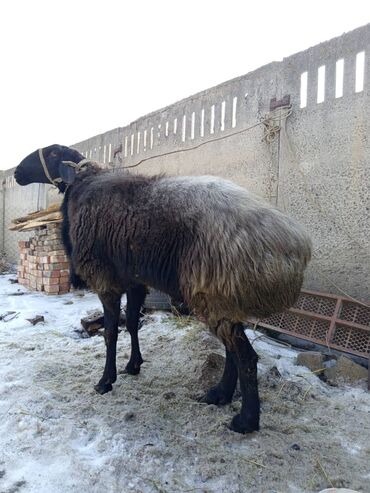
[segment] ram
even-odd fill
[[[311,254],[311,242],[303,228],[293,219],[244,189],[228,181],[212,176],[187,177],[147,176],[112,173],[87,160],[75,150],[57,144],[34,152],[24,159],[15,170],[15,179],[21,185],[52,182],[64,193],[63,208],[63,240],[70,259],[74,284],[84,283],[97,293],[103,305],[107,355],[103,375],[95,388],[101,395],[111,390],[116,378],[116,348],[121,297],[127,295],[127,328],[131,336],[131,356],[125,370],[131,374],[139,373],[142,362],[138,337],[139,313],[149,286],[185,301],[190,308],[225,345],[226,357],[224,372],[220,382],[206,393],[202,402],[221,404],[230,403],[239,377],[242,399],[241,411],[232,420],[231,429],[241,433],[251,432],[259,429],[260,406],[257,381],[257,355],[245,334],[242,323],[248,316],[265,317],[290,307],[298,297],[303,280],[304,271]]]

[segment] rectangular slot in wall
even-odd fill
[[[235,128],[236,126],[236,118],[237,100],[239,98],[235,97],[233,98],[232,109],[232,128]]]
[[[317,93],[317,104],[321,103],[325,101],[325,65],[323,65],[318,68],[318,72]]]
[[[215,128],[215,105],[212,105],[211,108],[211,118],[210,133],[213,134],[214,134]]]
[[[177,132],[177,123],[178,121],[176,117],[174,120],[173,128],[173,132],[176,136]]]
[[[300,108],[305,108],[307,105],[307,90],[308,76],[308,72],[304,72],[301,74],[300,87]]]
[[[186,136],[186,115],[183,115],[182,124],[182,141],[185,142]]]
[[[136,153],[139,154],[140,150],[141,133],[140,131],[139,131],[137,134],[137,146]]]
[[[134,150],[134,137],[135,137],[133,133],[131,136],[131,137],[130,155],[133,156]]]
[[[225,130],[225,123],[226,105],[226,101],[222,101],[221,106],[221,121],[220,130],[223,131]]]
[[[195,112],[192,112],[191,119],[191,140],[194,140],[195,134]]]
[[[205,112],[204,108],[202,108],[201,113],[200,131],[200,136],[203,137],[204,137],[204,132],[205,116]]]
[[[335,94],[335,98],[339,98],[343,96],[343,90],[344,70],[344,59],[338,59],[336,63]]]
[[[356,54],[356,61],[355,92],[359,92],[363,91],[364,87],[364,80],[365,58],[365,52],[363,51]]]
[[[145,152],[147,148],[147,131],[145,128],[143,138],[143,146]]]
[[[124,147],[124,157],[127,157],[128,153],[128,136],[125,136]]]

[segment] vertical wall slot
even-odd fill
[[[176,136],[177,132],[177,123],[178,121],[176,117],[174,120],[173,128],[173,132]]]
[[[236,118],[237,102],[238,98],[237,97],[233,97],[232,110],[232,128],[235,128],[236,126]]]
[[[139,154],[140,150],[141,133],[140,131],[139,131],[137,134],[137,148],[136,153]]]
[[[221,119],[220,130],[223,131],[225,130],[225,123],[226,105],[226,101],[222,101],[221,106]]]
[[[194,140],[195,134],[195,112],[192,112],[191,119],[191,140]]]
[[[202,108],[201,113],[200,131],[200,136],[203,137],[204,137],[204,132],[205,116],[205,112],[204,108]]]
[[[128,138],[129,137],[125,136],[124,147],[124,157],[127,157],[128,153]]]
[[[325,98],[325,65],[323,65],[318,68],[318,74],[317,95],[317,103],[321,103],[324,102]]]
[[[110,142],[109,147],[108,160],[109,164],[111,162],[112,152],[112,145]]]
[[[210,133],[213,134],[215,129],[215,105],[212,105],[211,110],[211,118]]]
[[[134,150],[134,137],[135,137],[133,133],[131,136],[130,154],[132,156],[133,156]]]
[[[186,115],[183,115],[182,124],[182,141],[185,142],[186,136]]]
[[[339,98],[343,96],[343,90],[344,70],[344,59],[338,59],[336,63],[335,94],[335,98]]]
[[[145,128],[143,138],[143,145],[144,151],[146,151],[147,145],[147,131]]]
[[[150,132],[150,149],[153,149],[154,141],[154,127],[151,127]]]
[[[103,150],[103,162],[105,165],[106,161],[106,145],[104,145]]]

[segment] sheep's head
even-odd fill
[[[18,184],[23,186],[33,183],[49,183],[55,180],[60,183],[59,188],[64,189],[64,184],[72,183],[75,175],[75,170],[64,162],[68,162],[78,163],[85,158],[77,151],[68,147],[55,144],[44,148],[40,150],[35,151],[22,160],[15,170],[14,176]],[[41,160],[43,159],[46,167],[46,172]]]

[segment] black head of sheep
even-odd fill
[[[54,144],[34,152],[27,156],[17,167],[14,175],[17,182],[21,185],[27,185],[31,183],[52,183],[56,185],[64,191],[66,185],[73,181],[76,173],[75,169],[65,162],[72,162],[77,164],[85,158],[77,151],[68,147]]]
[[[45,155],[45,163],[53,179],[62,178],[61,187],[67,187],[62,207],[63,217],[63,237],[73,272],[97,292],[103,304],[107,354],[103,376],[95,388],[100,393],[109,392],[116,379],[116,348],[121,295],[127,293],[126,326],[131,335],[132,353],[126,368],[126,373],[139,373],[142,362],[137,333],[140,309],[146,296],[146,285],[183,299],[226,346],[226,362],[222,380],[203,397],[204,402],[218,404],[230,403],[239,377],[242,396],[242,411],[232,419],[231,429],[243,433],[258,430],[260,408],[257,383],[257,355],[245,335],[242,323],[248,316],[263,317],[281,311],[294,303],[300,292],[304,270],[310,258],[311,244],[307,234],[293,219],[237,185],[216,177],[155,177],[120,175],[104,172],[91,163],[81,170],[73,166],[68,170],[66,161],[80,164],[84,156],[63,146],[52,146],[28,156],[14,173],[19,184],[48,181],[42,173],[41,157]]]

